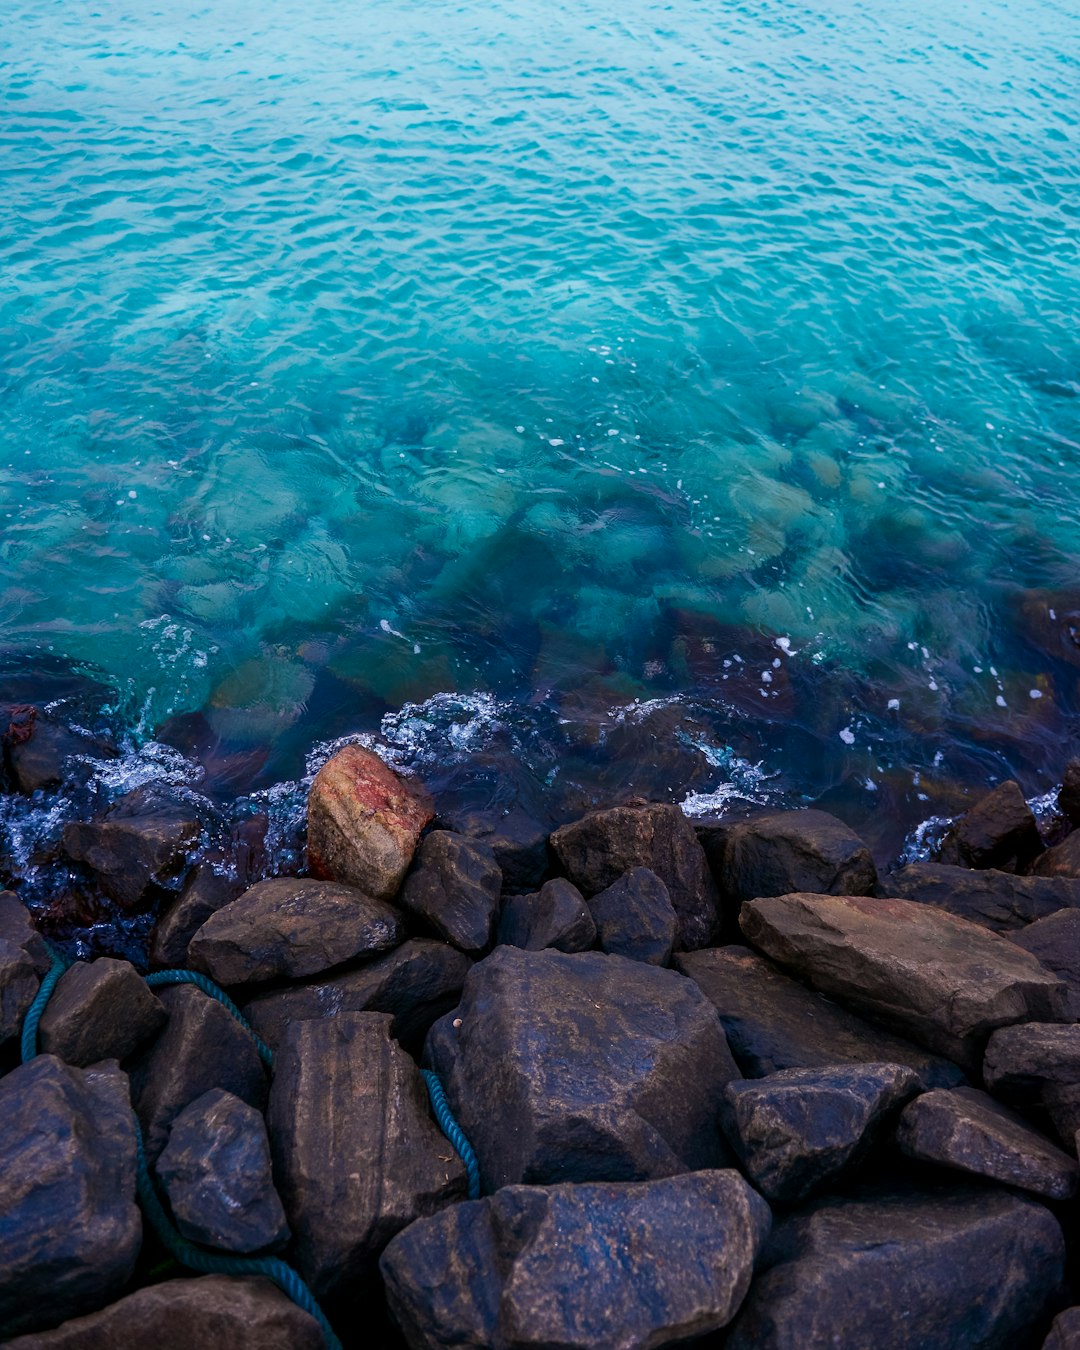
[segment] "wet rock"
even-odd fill
[[[140,1350],[141,1346],[161,1350],[193,1350],[214,1346],[229,1350],[324,1350],[323,1334],[317,1322],[267,1279],[212,1275],[195,1278],[170,1279],[134,1292],[98,1312],[69,1321],[51,1331],[28,1335],[8,1343],[7,1350]]]
[[[1033,869],[1036,876],[1040,878],[1080,879],[1080,830],[1074,830],[1063,842],[1047,850],[1039,859]]]
[[[323,972],[348,960],[385,951],[399,944],[405,936],[399,913],[389,905],[350,887],[310,879],[283,877],[262,881],[210,916],[189,943],[188,964],[226,987],[283,978],[294,979]]]
[[[1014,601],[1014,620],[1023,636],[1040,654],[1075,667],[1080,667],[1080,590],[1025,589],[1019,593]]]
[[[1016,930],[1063,909],[1080,907],[1080,881],[1034,876],[1020,876],[992,869],[974,870],[945,864],[917,863],[900,868],[881,882],[881,893],[934,906],[998,932]]]
[[[203,923],[219,910],[237,898],[243,890],[241,883],[217,872],[209,864],[198,864],[193,869],[182,890],[163,910],[155,923],[150,942],[149,956],[151,965],[161,968],[181,967],[186,964],[189,943]]]
[[[613,884],[634,867],[650,868],[664,882],[679,922],[677,945],[691,950],[709,945],[719,927],[719,896],[702,849],[686,816],[674,805],[653,804],[641,806],[628,805],[597,812],[559,829],[551,836],[550,845],[566,876],[589,898]]]
[[[0,891],[0,941],[5,941],[23,950],[30,959],[37,974],[43,975],[50,969],[51,959],[46,942],[35,926],[29,911],[14,891]]]
[[[39,1048],[73,1065],[84,1067],[106,1059],[125,1060],[160,1031],[168,1016],[163,1005],[128,961],[104,957],[90,962],[77,962],[62,975],[43,1013],[39,1027]]]
[[[1030,1198],[981,1186],[953,1185],[913,1191],[867,1186],[850,1198],[828,1197],[811,1202],[777,1225],[763,1257],[765,1273],[759,1273],[726,1344],[728,1350],[801,1350],[807,1347],[917,1347],[921,1350],[1013,1350],[1050,1309],[1059,1292],[1063,1270],[1064,1244],[1060,1226],[1050,1211]]]
[[[983,1064],[983,1077],[988,1090],[1012,1104],[1024,1107],[1037,1106],[1044,1110],[1063,1145],[1070,1150],[1074,1148],[1076,1133],[1080,1126],[1080,1024],[1064,1025],[1034,1022],[997,1030],[989,1039]]]
[[[185,1106],[213,1088],[225,1089],[260,1110],[266,1105],[267,1078],[251,1037],[221,1004],[188,983],[162,988],[159,997],[170,1018],[154,1043],[131,1064],[133,1102],[142,1125],[147,1157],[153,1163],[161,1152],[174,1119]]]
[[[812,810],[766,812],[748,819],[698,829],[721,894],[738,904],[763,896],[781,895],[799,891],[852,895],[873,894],[878,875],[868,847],[848,826],[827,812]]]
[[[40,981],[33,961],[23,948],[0,937],[0,1046],[17,1039],[21,1034],[23,1022],[39,989]]]
[[[1035,956],[1045,968],[1055,974],[1066,985],[1069,1017],[1075,1021],[1080,1019],[1080,909],[1065,909],[1008,934],[1009,939]]]
[[[273,1184],[269,1143],[262,1113],[230,1093],[215,1088],[187,1105],[175,1118],[166,1145],[157,1162],[156,1172],[166,1191],[174,1219],[181,1233],[192,1241],[238,1253],[248,1253],[287,1242],[289,1233],[282,1204]]]
[[[1067,1016],[1065,987],[1031,956],[1002,937],[954,915],[908,900],[799,894],[755,900],[743,907],[740,923],[749,940],[770,957],[859,1012],[972,1070],[978,1066],[985,1037],[997,1027],[1028,1020],[1053,1021]]]
[[[368,1011],[392,1014],[391,1035],[411,1052],[419,1050],[431,1024],[457,1004],[472,959],[450,945],[432,939],[412,939],[388,954],[360,968],[329,978],[257,995],[243,1009],[257,1034],[275,1051],[290,1023],[336,1016],[342,1013]]]
[[[503,946],[469,972],[458,1010],[432,1027],[426,1052],[443,1081],[451,1107],[478,1156],[486,1190],[520,1181],[541,1184],[565,1181],[638,1180],[722,1165],[726,1156],[714,1124],[725,1084],[738,1075],[714,1009],[694,985],[673,972],[601,953],[528,952]]]
[[[779,971],[773,964],[745,947],[731,946],[676,956],[675,967],[697,984],[718,1011],[731,1050],[743,1074],[755,1079],[787,1069],[886,1062],[912,1067],[924,1088],[957,1085],[965,1077],[957,1066],[865,1021]]]
[[[667,888],[659,877],[648,868],[633,868],[613,884],[592,898],[589,905],[602,951],[664,967],[670,963],[677,932],[677,917],[671,904]]]
[[[944,838],[939,853],[939,862],[971,868],[995,868],[1010,871],[1021,870],[1042,851],[1042,845],[1035,819],[1016,781],[1007,779],[960,818]]]
[[[1061,1151],[1014,1112],[997,1103],[987,1094],[972,1088],[962,1088],[929,1092],[907,1105],[897,1127],[897,1141],[908,1156],[988,1178],[1056,1200],[1065,1200],[1076,1192],[1078,1168],[1075,1160]]]
[[[95,1309],[119,1294],[132,1274],[141,1244],[141,1219],[135,1202],[136,1144],[125,1075],[114,1064],[81,1071],[45,1054],[15,1069],[0,1081],[0,1251],[0,1338],[31,1330]]]
[[[499,943],[530,950],[552,948],[565,952],[576,952],[590,949],[596,941],[596,927],[592,913],[578,889],[565,879],[559,878],[545,883],[537,894],[511,895],[504,901],[499,921],[497,939]]]
[[[398,902],[412,914],[426,923],[439,935],[468,954],[478,954],[490,947],[494,939],[502,881],[501,874],[491,849],[448,831],[433,831],[423,841],[418,851],[415,866],[406,879]]]
[[[62,783],[66,766],[74,756],[92,753],[99,755],[115,755],[115,751],[103,743],[94,742],[38,715],[30,725],[30,734],[27,739],[15,741],[8,748],[8,765],[18,791],[30,796],[36,791],[58,787]]]
[[[1059,1314],[1054,1320],[1047,1338],[1043,1344],[1042,1350],[1080,1350],[1080,1307],[1072,1307]]]
[[[431,801],[419,786],[402,779],[372,751],[350,744],[333,756],[316,775],[308,797],[308,851],[310,871],[317,878],[355,887],[376,899],[391,900],[403,882],[422,830],[434,814]]]
[[[131,909],[139,905],[151,883],[164,883],[174,878],[184,865],[187,853],[200,836],[200,823],[191,811],[181,805],[147,799],[130,793],[128,798],[121,798],[100,821],[68,822],[62,833],[63,851],[72,861],[83,864],[95,873],[102,890],[120,906]]]
[[[373,1013],[343,1013],[333,1018],[292,1024],[277,1054],[268,1117],[275,1174],[293,1233],[295,1262],[318,1299],[347,1293],[372,1273],[375,1261],[390,1238],[419,1217],[432,1214],[466,1194],[464,1167],[431,1118],[425,1085],[412,1060],[390,1037],[390,1017]]]
[[[747,1294],[755,1261],[770,1228],[769,1208],[734,1171],[703,1171],[645,1183],[506,1187],[487,1199],[456,1206],[417,1223],[395,1238],[383,1256],[382,1269],[391,1308],[410,1346],[496,1346],[503,1350],[555,1345],[567,1350],[645,1350],[718,1330],[729,1322]]]
[[[548,829],[520,808],[515,807],[505,812],[495,810],[456,813],[447,818],[446,827],[485,845],[491,849],[502,874],[504,892],[514,894],[531,892],[543,884],[548,868]]]
[[[1080,827],[1080,758],[1070,761],[1064,772],[1062,785],[1058,794],[1058,808],[1074,827]]]
[[[786,1070],[761,1079],[734,1082],[727,1085],[721,1118],[725,1133],[750,1181],[771,1203],[794,1204],[826,1186],[844,1172],[861,1162],[890,1118],[919,1088],[919,1079],[912,1069],[892,1063]]]

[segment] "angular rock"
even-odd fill
[[[1080,827],[1080,758],[1070,761],[1065,770],[1062,784],[1058,796],[1058,808],[1074,827]]]
[[[181,967],[186,964],[189,943],[203,923],[219,910],[239,897],[244,888],[240,882],[217,872],[208,864],[197,864],[180,893],[162,911],[155,923],[151,936],[149,955],[151,965],[158,968]]]
[[[67,1322],[53,1330],[20,1337],[7,1344],[7,1350],[140,1350],[143,1346],[158,1350],[197,1350],[201,1347],[219,1347],[226,1350],[324,1350],[324,1339],[318,1323],[269,1280],[264,1278],[211,1275],[197,1278],[177,1278],[142,1288],[99,1311]]]
[[[984,1038],[997,1027],[1028,1020],[1059,1020],[1067,1016],[1065,987],[1031,956],[1002,937],[954,915],[908,900],[798,894],[756,900],[744,906],[739,922],[750,941],[775,960],[859,1012],[972,1070],[979,1065]]]
[[[901,868],[881,881],[883,893],[940,908],[997,932],[1011,932],[1062,910],[1080,908],[1080,881],[1038,876],[1020,876],[992,869],[973,870],[944,864],[916,863]]]
[[[177,804],[153,802],[140,795],[135,801],[120,798],[101,820],[69,823],[64,827],[62,838],[64,852],[74,862],[82,863],[95,873],[102,889],[108,897],[124,908],[134,908],[139,904],[151,884],[168,882],[182,869],[188,851],[200,836],[200,823],[191,811]]]
[[[751,1183],[772,1203],[792,1205],[821,1189],[863,1160],[894,1113],[919,1090],[919,1079],[912,1069],[891,1063],[788,1070],[760,1079],[729,1083],[721,1119],[727,1137]]]
[[[14,742],[8,747],[8,763],[18,790],[28,796],[37,791],[58,787],[62,783],[66,767],[74,756],[92,754],[99,757],[113,757],[116,753],[115,748],[106,742],[78,735],[61,724],[49,721],[39,714],[31,723],[31,734],[27,739]]]
[[[1070,1150],[1075,1146],[1076,1133],[1080,1126],[1080,1024],[1027,1023],[1023,1025],[1007,1027],[995,1032],[988,1041],[983,1066],[983,1078],[988,1089],[1008,1102],[1022,1107],[1039,1106],[1045,1110],[1062,1144]]]
[[[490,1198],[454,1207],[413,1225],[390,1243],[381,1264],[390,1306],[410,1346],[489,1346],[512,1350],[559,1346],[561,1350],[646,1350],[721,1329],[730,1321],[747,1294],[755,1260],[770,1230],[769,1208],[734,1171],[704,1171],[643,1183],[506,1187]]]
[[[984,1092],[966,1087],[930,1092],[910,1103],[903,1111],[897,1129],[897,1139],[903,1152],[914,1159],[938,1164],[1028,1190],[1051,1199],[1064,1200],[1076,1193],[1078,1172],[1077,1163],[1029,1125],[1022,1117],[1001,1105]]]
[[[166,1191],[174,1219],[181,1233],[191,1241],[237,1253],[248,1253],[287,1242],[289,1232],[282,1204],[273,1183],[269,1142],[262,1114],[230,1093],[215,1088],[189,1104],[176,1116],[155,1170]]]
[[[699,986],[718,1011],[730,1047],[742,1073],[755,1079],[787,1069],[884,1062],[900,1064],[914,1069],[924,1089],[954,1086],[965,1080],[959,1067],[863,1020],[779,971],[773,964],[745,947],[731,946],[676,956],[676,967]]]
[[[131,1064],[132,1096],[143,1130],[146,1153],[151,1162],[157,1161],[175,1117],[190,1103],[215,1087],[228,1091],[260,1110],[267,1101],[266,1075],[251,1037],[221,1004],[188,983],[162,988],[159,996],[170,1018],[154,1043]]]
[[[1080,1350],[1080,1306],[1067,1309],[1056,1317],[1051,1327],[1049,1335],[1043,1344],[1042,1350]]]
[[[1015,871],[1024,867],[1043,850],[1035,818],[1016,781],[1007,780],[982,799],[953,825],[943,840],[939,853],[939,862],[971,868],[996,868]]]
[[[722,895],[739,905],[752,899],[801,891],[829,894],[861,895],[873,893],[878,878],[870,849],[848,826],[827,812],[812,810],[764,812],[741,821],[702,827],[699,831],[711,867]]]
[[[389,900],[396,894],[407,871],[423,829],[433,814],[432,802],[420,788],[396,775],[374,752],[352,744],[335,754],[316,775],[308,797],[308,853],[310,872],[317,878],[355,887],[376,899]]]
[[[576,952],[590,949],[596,941],[596,927],[590,908],[577,888],[562,877],[545,883],[537,894],[511,895],[504,901],[499,920],[497,942],[529,950],[552,948],[565,952]]]
[[[469,972],[457,1012],[434,1025],[425,1052],[442,1078],[451,1108],[478,1156],[483,1182],[487,1190],[518,1182],[542,1184],[564,1181],[640,1180],[722,1165],[726,1154],[714,1124],[725,1084],[738,1075],[714,1009],[694,985],[671,971],[599,953],[528,952],[503,946]]]
[[[14,891],[0,891],[0,941],[6,941],[23,950],[30,959],[37,974],[44,975],[51,967],[51,958],[45,941],[35,926],[29,911]]]
[[[1080,830],[1074,830],[1063,842],[1047,850],[1034,865],[1033,872],[1038,878],[1073,879],[1080,878]]]
[[[674,805],[652,804],[643,806],[622,806],[600,811],[557,829],[549,843],[567,877],[589,898],[609,887],[633,867],[647,867],[665,883],[679,922],[677,945],[688,950],[707,946],[719,929],[719,896],[704,853],[686,816]]]
[[[355,958],[379,953],[398,945],[405,936],[400,916],[394,908],[353,888],[310,879],[285,877],[260,881],[235,900],[212,914],[189,942],[187,963],[227,987],[284,978],[294,979],[317,974]]]
[[[388,954],[360,968],[329,978],[257,995],[246,1004],[244,1012],[257,1034],[275,1051],[290,1023],[336,1016],[341,1013],[369,1011],[392,1014],[391,1035],[411,1052],[420,1050],[430,1025],[457,1004],[472,959],[448,944],[431,939],[412,939]]]
[[[494,810],[457,813],[446,820],[446,827],[464,835],[491,848],[502,874],[504,892],[514,894],[532,892],[543,884],[548,868],[548,838],[549,830],[520,808],[516,807],[504,812]]]
[[[0,936],[0,1046],[19,1038],[24,1020],[39,989],[40,981],[34,962],[24,949]]]
[[[434,1213],[466,1195],[465,1167],[431,1118],[425,1085],[411,1058],[390,1038],[390,1016],[372,1013],[343,1013],[334,1018],[293,1023],[277,1053],[268,1116],[275,1175],[293,1233],[295,1262],[317,1298],[343,1296],[367,1278],[387,1241],[416,1219]]]
[[[119,1294],[132,1274],[141,1244],[142,1223],[135,1200],[136,1144],[126,1078],[115,1065],[78,1070],[43,1054],[0,1079],[0,1314],[0,1337],[13,1336],[95,1309]]]
[[[1061,1228],[1051,1212],[1032,1199],[1001,1190],[957,1184],[916,1190],[864,1187],[852,1198],[825,1197],[808,1204],[777,1225],[763,1257],[765,1272],[759,1274],[725,1344],[727,1350],[802,1350],[806,1347],[917,1347],[921,1350],[1015,1350],[1053,1305],[1063,1277],[1064,1243]]]
[[[90,962],[77,962],[62,975],[46,1006],[39,1027],[39,1048],[73,1065],[84,1067],[106,1059],[125,1060],[160,1031],[169,1014],[129,961],[103,957]]]
[[[664,882],[648,868],[633,868],[612,885],[592,898],[589,903],[601,950],[661,967],[670,963],[677,932],[677,918]]]
[[[494,939],[502,881],[501,873],[490,849],[449,831],[432,831],[421,843],[413,869],[405,881],[398,901],[404,908],[430,926],[438,935],[470,955],[478,954],[490,947]]]
[[[1066,985],[1069,1017],[1075,1021],[1080,1019],[1080,909],[1065,909],[1008,934],[1009,939],[1035,956],[1045,968],[1055,974]]]

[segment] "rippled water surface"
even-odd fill
[[[1078,731],[1080,663],[1080,253],[1080,10],[1074,0],[858,2],[471,4],[270,0],[207,6],[8,0],[4,7],[0,93],[0,643],[11,671],[31,658],[87,665],[111,681],[113,710],[142,736],[167,723],[182,748],[213,744],[247,786],[296,776],[313,741],[379,727],[426,768],[515,762],[539,792],[561,789],[567,806],[638,789],[708,807],[736,797],[855,800],[885,790],[925,816],[956,786],[1016,773],[1031,793],[1051,785]]]

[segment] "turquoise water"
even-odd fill
[[[737,778],[806,798],[847,783],[934,803],[925,786],[1018,773],[1031,792],[1050,785],[1078,731],[1080,406],[1080,7],[1052,0],[868,2],[465,4],[270,0],[203,7],[11,0],[4,7],[0,117],[0,639],[8,665],[42,659],[87,665],[111,682],[113,710],[145,737],[166,718],[191,714],[229,749],[264,746],[257,773],[283,776],[311,740],[384,724],[408,747],[427,734],[432,757],[501,751],[547,788],[573,780],[567,802],[641,784],[613,761],[658,744],[652,791],[725,795]]]

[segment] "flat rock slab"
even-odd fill
[[[993,869],[975,870],[942,864],[917,863],[901,868],[884,879],[881,884],[884,894],[935,906],[997,932],[1011,932],[1062,910],[1080,908],[1080,881],[1056,877],[1018,876]]]
[[[497,1350],[524,1350],[557,1345],[562,1350],[649,1350],[722,1328],[730,1321],[748,1292],[754,1263],[771,1225],[768,1207],[734,1171],[704,1171],[645,1183],[506,1187],[488,1199],[460,1205],[414,1224],[391,1243],[381,1262],[390,1306],[410,1346],[482,1346]]]
[[[688,949],[707,946],[719,929],[719,895],[701,846],[688,819],[676,806],[660,804],[637,806],[622,806],[598,812],[556,830],[549,843],[565,874],[588,898],[609,887],[633,867],[647,867],[659,876],[666,886],[679,923],[677,946]]]
[[[984,1038],[997,1027],[1024,1021],[1055,1021],[1067,1017],[1066,991],[1062,983],[1027,953],[997,934],[933,907],[906,900],[797,894],[756,900],[744,906],[739,922],[750,941],[767,955],[859,1012],[972,1070],[979,1066]]]
[[[753,1079],[787,1069],[884,1062],[904,1065],[915,1070],[924,1088],[954,1086],[964,1081],[964,1075],[956,1065],[869,1023],[781,972],[774,964],[745,947],[732,946],[677,955],[675,967],[695,982],[718,1011],[730,1047],[742,1073]]]
[[[198,1278],[175,1278],[139,1290],[97,1312],[66,1322],[53,1330],[20,1337],[7,1344],[7,1350],[142,1350],[196,1350],[213,1347],[223,1350],[324,1350],[323,1334],[317,1322],[266,1278],[211,1275]]]
[[[398,901],[405,909],[428,925],[441,937],[468,954],[477,955],[489,948],[494,940],[503,877],[492,851],[485,845],[448,831],[434,831],[424,838],[417,854],[414,867],[406,879]]]
[[[596,927],[593,916],[580,891],[566,879],[558,878],[546,882],[537,893],[507,896],[502,906],[497,933],[497,942],[530,950],[554,949],[565,952],[588,951],[596,942]]]
[[[956,821],[942,842],[938,857],[941,862],[972,868],[1001,868],[1016,871],[1038,856],[1043,847],[1035,818],[1016,781],[1006,780]]]
[[[996,1180],[1057,1201],[1069,1198],[1077,1191],[1078,1163],[1036,1131],[1020,1116],[996,1102],[987,1094],[972,1088],[932,1091],[911,1102],[902,1113],[897,1130],[897,1140],[907,1156]]]
[[[1045,1110],[1061,1143],[1068,1149],[1074,1148],[1076,1133],[1080,1126],[1080,1024],[1029,1023],[1005,1028],[994,1033],[988,1041],[983,1066],[983,1078],[988,1089],[1008,1102],[1025,1107],[1036,1104]]]
[[[501,946],[468,973],[459,1009],[432,1027],[426,1053],[441,1076],[452,1108],[477,1154],[486,1190],[518,1182],[640,1180],[722,1165],[726,1157],[715,1123],[725,1084],[739,1076],[714,1009],[694,985],[671,971],[600,953],[529,952]]]
[[[864,1158],[891,1117],[919,1090],[919,1079],[912,1069],[891,1063],[785,1070],[765,1078],[729,1083],[721,1119],[728,1139],[753,1185],[772,1203],[792,1205],[821,1189]]]
[[[390,1016],[372,1013],[344,1013],[334,1018],[294,1023],[277,1053],[268,1116],[275,1176],[294,1238],[293,1253],[299,1270],[317,1297],[345,1297],[370,1275],[386,1243],[405,1226],[464,1197],[467,1184],[463,1165],[430,1116],[426,1087],[412,1059],[390,1038]]]
[[[310,872],[317,878],[355,887],[376,899],[391,900],[397,892],[410,865],[422,830],[434,814],[431,800],[419,785],[401,778],[373,752],[357,745],[345,746],[326,763],[314,778],[308,800],[308,852]]]
[[[1066,986],[1068,1009],[1071,1020],[1080,1021],[1080,909],[1065,909],[1008,934],[1009,939],[1029,952],[1048,970],[1058,976]]]
[[[670,963],[677,935],[678,921],[665,883],[649,868],[633,868],[611,886],[593,897],[589,905],[602,951],[664,967]]]
[[[851,1198],[827,1197],[807,1205],[776,1226],[750,1294],[725,1343],[726,1350],[805,1350],[809,1347],[871,1347],[928,1350],[1015,1350],[1053,1305],[1061,1285],[1065,1252],[1061,1228],[1051,1212],[1034,1200],[1002,1190],[960,1185],[913,1191],[866,1187]]]
[[[0,1311],[0,1339],[46,1326],[97,1308],[120,1294],[132,1274],[141,1245],[142,1223],[135,1200],[136,1142],[126,1077],[115,1064],[82,1071],[43,1054],[0,1079]]]
[[[159,1032],[168,1018],[165,1008],[132,965],[125,960],[102,957],[90,962],[77,962],[62,975],[51,996],[39,1024],[39,1049],[77,1066],[87,1066],[105,1059],[125,1060]]]
[[[212,914],[192,938],[187,952],[190,967],[206,973],[220,985],[230,987],[282,978],[295,979],[319,973],[353,959],[386,951],[401,943],[405,935],[400,915],[394,908],[351,887],[304,878],[276,878],[257,883],[238,898]]]

